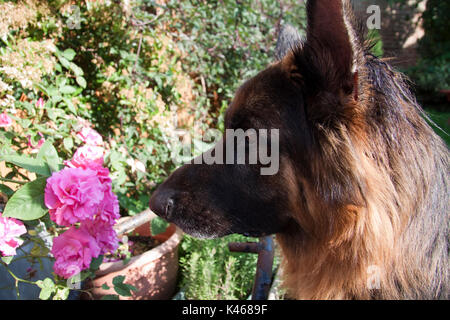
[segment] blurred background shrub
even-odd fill
[[[410,78],[418,99],[434,123],[432,125],[437,133],[450,145],[450,34],[450,20],[447,15],[450,11],[450,1],[428,0],[416,0],[412,1],[400,0],[389,0],[405,5],[409,4],[418,5],[425,2],[425,10],[421,13],[420,18],[415,22],[422,25],[424,32],[424,36],[418,40],[418,50],[419,56],[414,66],[402,69]]]
[[[406,70],[408,74],[415,83],[421,94],[435,94],[440,90],[446,89],[450,91],[450,20],[448,17],[450,10],[450,1],[427,0],[426,9],[422,14],[420,22],[422,23],[425,33],[423,37],[419,40],[419,51],[420,57],[416,65]]]

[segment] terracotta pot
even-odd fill
[[[136,287],[138,291],[132,291],[132,296],[128,297],[118,296],[123,300],[164,300],[171,299],[175,293],[178,268],[178,246],[182,238],[182,231],[171,223],[164,233],[158,235],[153,237],[160,241],[165,241],[156,247],[140,255],[132,257],[128,263],[124,265],[122,261],[102,263],[96,274],[97,276],[92,282],[87,285],[88,289],[94,287],[91,292],[95,300],[107,294],[118,294],[113,290],[112,279],[115,277],[121,275],[125,276],[124,283],[130,284]],[[150,236],[150,224],[146,223],[133,231],[130,235],[138,234],[142,236]],[[110,289],[105,291],[101,287],[105,282]]]

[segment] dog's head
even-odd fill
[[[309,0],[307,6],[308,22],[307,37],[304,42],[297,38],[293,47],[278,61],[246,82],[238,89],[225,117],[225,128],[230,129],[255,129],[254,133],[258,139],[265,130],[279,129],[279,136],[266,135],[268,149],[277,156],[278,168],[274,174],[262,174],[263,163],[249,164],[249,160],[242,164],[186,164],[175,171],[154,193],[150,202],[151,209],[160,216],[176,224],[186,232],[197,237],[217,237],[232,233],[238,233],[254,236],[284,232],[293,226],[302,224],[298,217],[308,210],[305,188],[313,189],[320,193],[320,187],[331,189],[330,194],[322,194],[323,197],[332,197],[333,191],[344,194],[346,190],[335,189],[336,185],[327,185],[327,179],[315,182],[320,166],[327,166],[326,162],[320,163],[322,148],[332,148],[321,139],[326,130],[340,130],[343,119],[355,119],[354,109],[350,107],[358,98],[357,72],[360,56],[357,52],[355,35],[348,18],[349,10],[344,0]],[[230,150],[225,147],[231,138],[225,135],[215,149],[216,153],[223,152],[223,158],[237,160],[236,155],[230,156]],[[249,148],[246,144],[245,159],[249,159]]]

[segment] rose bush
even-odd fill
[[[103,166],[104,160],[103,139],[94,129],[85,127],[80,131],[86,144],[79,147],[71,159],[62,162],[56,150],[48,138],[38,147],[34,147],[39,150],[35,156],[13,153],[0,156],[2,160],[35,175],[36,179],[29,182],[0,178],[24,185],[11,195],[0,218],[0,251],[1,263],[16,280],[16,287],[20,282],[33,283],[41,288],[41,298],[64,299],[68,297],[70,285],[74,278],[79,280],[95,276],[95,271],[102,260],[103,255],[113,253],[118,249],[119,240],[113,226],[120,216],[118,199],[112,190],[112,182],[109,169]],[[50,257],[53,261],[54,278],[35,281],[18,278],[7,266],[14,261],[14,257],[24,242],[32,242],[36,246],[29,252],[25,252],[25,257],[32,259]],[[130,295],[134,287],[124,284],[123,281],[116,281],[123,290],[119,293]],[[42,227],[47,242],[43,241]],[[38,250],[33,249],[37,246]]]

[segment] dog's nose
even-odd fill
[[[175,192],[171,190],[156,190],[152,196],[149,204],[152,211],[159,216],[167,220],[170,219],[174,210],[175,204],[174,196]]]

